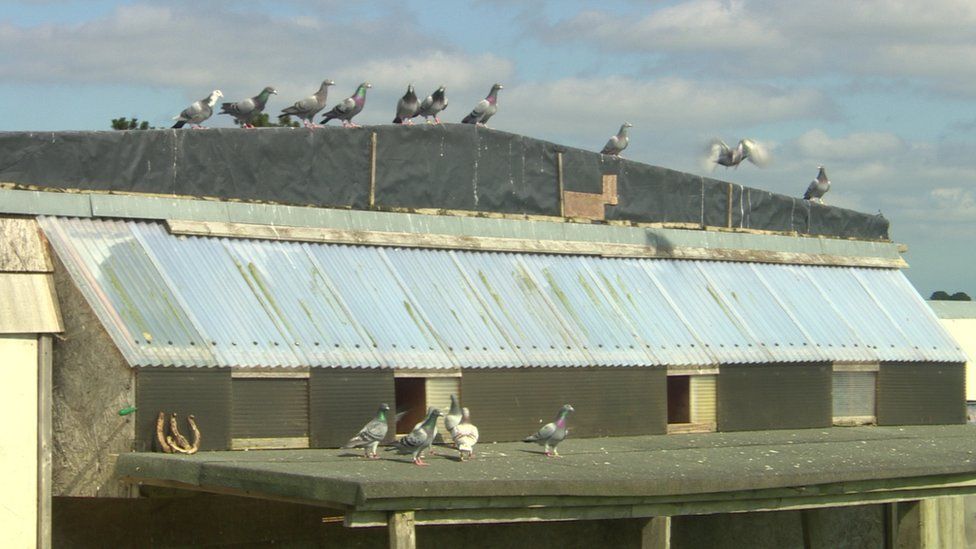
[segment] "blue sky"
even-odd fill
[[[360,123],[386,123],[407,82],[423,93],[446,84],[451,105],[444,118],[456,122],[497,81],[505,84],[493,127],[587,148],[599,148],[624,120],[634,123],[628,158],[701,174],[700,151],[712,136],[734,141],[749,136],[772,148],[775,161],[764,171],[749,165],[713,176],[788,194],[799,195],[823,163],[834,184],[826,202],[888,216],[894,239],[909,245],[907,275],[925,296],[935,289],[976,293],[976,261],[972,243],[976,221],[976,62],[976,3],[970,1],[804,2],[732,0],[514,2],[510,0],[341,2],[332,0],[227,1],[6,0],[0,23],[0,104],[6,105],[0,130],[106,129],[112,117],[134,116],[162,126],[191,101],[218,87],[230,99],[250,96],[269,83],[280,90],[269,107],[274,111],[312,92],[324,77],[337,81],[329,102],[348,96],[361,80],[374,83]],[[214,117],[209,125],[230,126],[226,117]]]

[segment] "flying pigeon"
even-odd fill
[[[468,408],[463,408],[460,423],[457,424],[452,432],[453,438],[460,457],[461,461],[474,457],[474,446],[478,441],[479,435],[478,428],[471,423],[470,412]]]
[[[363,82],[358,87],[354,95],[345,99],[324,115],[321,123],[325,124],[334,119],[339,119],[344,127],[360,127],[352,122],[352,118],[359,114],[362,110],[365,104],[366,98],[366,90],[373,86],[367,82]]]
[[[831,184],[823,166],[818,166],[819,171],[817,177],[809,185],[803,197],[806,200],[816,200],[821,204],[823,204],[823,196],[829,191]]]
[[[453,393],[451,396],[451,405],[448,414],[444,416],[444,425],[449,434],[453,435],[454,429],[461,421],[462,417],[462,410],[457,398]]]
[[[421,466],[428,465],[421,460],[423,451],[429,449],[433,443],[437,433],[436,419],[444,414],[435,408],[430,408],[424,421],[416,426],[411,433],[397,441],[391,448],[396,450],[400,454],[412,454],[414,463]]]
[[[414,86],[410,83],[404,96],[398,100],[396,110],[396,115],[392,122],[395,124],[413,124],[412,119],[418,115],[420,107],[415,91]]]
[[[632,124],[625,122],[620,128],[617,134],[611,137],[610,138],[600,153],[606,155],[618,156],[626,149],[629,143],[628,131],[632,126]]]
[[[211,117],[213,113],[213,107],[219,97],[223,97],[221,90],[214,90],[208,97],[194,102],[173,119],[177,121],[171,128],[176,129],[181,128],[188,123],[193,127],[200,128],[200,124]]]
[[[566,424],[567,416],[575,409],[569,404],[565,404],[558,413],[554,422],[549,423],[540,428],[538,432],[524,439],[523,442],[533,442],[545,446],[545,455],[551,457],[555,456],[559,457],[555,447],[568,436],[568,430]]]
[[[313,118],[317,114],[326,106],[328,87],[334,85],[334,81],[326,79],[322,82],[317,92],[310,96],[295,102],[293,105],[282,110],[279,118],[285,118],[292,115],[296,116],[302,120],[305,127],[314,127]]]
[[[485,125],[490,118],[496,113],[498,108],[497,101],[497,93],[504,87],[500,84],[496,83],[492,87],[486,98],[478,102],[470,114],[465,117],[461,122],[465,124],[472,124]]]
[[[735,149],[731,149],[728,145],[721,140],[717,139],[710,144],[706,160],[706,165],[710,170],[716,164],[727,167],[737,167],[742,161],[747,159],[758,167],[765,167],[769,161],[769,154],[763,146],[753,140],[747,138],[739,141]]]
[[[386,437],[388,430],[387,413],[390,409],[388,404],[384,403],[380,405],[374,418],[370,421],[351,439],[341,448],[365,448],[365,457],[374,459],[378,458],[377,449],[378,445]]]
[[[263,111],[271,94],[278,94],[275,88],[268,86],[263,89],[258,95],[235,103],[230,102],[222,103],[220,114],[228,114],[232,116],[245,128],[254,128],[250,121]]]
[[[423,100],[418,111],[418,115],[424,117],[425,122],[429,123],[429,117],[433,117],[436,124],[440,124],[439,113],[447,108],[448,104],[448,100],[445,94],[446,90],[445,86],[441,86]]]

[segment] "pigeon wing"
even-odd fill
[[[541,428],[534,434],[523,440],[526,442],[531,442],[548,440],[556,431],[556,426],[554,422],[545,425]]]
[[[479,101],[469,115],[463,119],[462,123],[474,123],[481,122],[488,111],[490,104],[487,99]]]

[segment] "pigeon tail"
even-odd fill
[[[179,120],[170,128],[173,129],[177,129],[181,128],[186,125],[186,121],[184,120]]]

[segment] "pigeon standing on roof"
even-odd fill
[[[625,122],[620,128],[617,134],[611,137],[601,151],[601,154],[607,155],[618,156],[626,149],[629,143],[628,131],[632,126],[632,124]]]
[[[392,122],[395,124],[413,124],[412,119],[417,116],[420,108],[420,104],[415,92],[414,85],[409,84],[406,93],[398,100],[396,110],[396,115]]]
[[[575,410],[570,404],[565,404],[558,413],[554,421],[543,426],[539,431],[523,440],[523,442],[534,442],[545,447],[545,455],[550,457],[554,456],[558,457],[557,446],[568,434],[567,421],[568,415]]]
[[[191,124],[192,127],[199,128],[201,123],[210,118],[213,114],[213,107],[217,99],[223,97],[221,90],[213,90],[207,97],[193,103],[173,119],[177,121],[172,127],[174,129],[182,128],[185,124]]]
[[[293,105],[282,110],[278,118],[283,119],[289,116],[296,116],[301,119],[305,127],[314,127],[313,119],[326,105],[328,91],[328,87],[335,84],[332,80],[327,79],[322,82],[317,92],[310,96],[295,102]]]
[[[324,115],[321,123],[325,124],[334,119],[339,119],[344,127],[360,127],[352,122],[352,118],[359,114],[364,107],[366,99],[366,90],[373,86],[368,82],[363,82],[358,87],[354,95],[345,99]]]
[[[423,451],[429,449],[433,443],[437,433],[437,418],[443,415],[437,408],[430,408],[425,419],[412,430],[411,433],[398,440],[391,448],[396,450],[400,454],[412,454],[414,463],[421,466],[427,465],[422,459]]]
[[[746,138],[739,141],[736,147],[732,149],[720,139],[716,139],[710,144],[706,158],[707,166],[710,170],[716,164],[727,167],[737,167],[742,161],[747,159],[758,167],[765,167],[769,161],[769,154],[762,145],[751,139]]]
[[[479,435],[478,428],[472,424],[469,408],[463,408],[460,421],[455,427],[451,433],[461,461],[474,457],[474,446],[478,441]]]
[[[430,95],[423,100],[418,111],[418,115],[424,117],[425,122],[429,123],[429,118],[433,116],[435,124],[440,124],[439,113],[447,108],[448,104],[448,100],[446,97],[446,88],[442,85]]]
[[[451,405],[448,414],[444,416],[444,425],[448,432],[453,436],[454,428],[461,422],[462,416],[462,410],[456,395],[452,394],[451,397]]]
[[[461,122],[465,124],[470,124],[485,125],[492,116],[496,113],[498,108],[497,99],[498,90],[504,89],[501,84],[496,83],[492,87],[486,98],[478,102],[472,111]]]
[[[365,448],[365,457],[374,459],[378,458],[377,447],[387,435],[388,429],[387,413],[389,412],[390,408],[388,404],[384,403],[379,406],[379,408],[373,419],[366,424],[356,435],[345,444],[342,448]]]
[[[831,183],[827,175],[823,166],[818,166],[819,171],[817,177],[808,186],[803,197],[806,200],[817,200],[820,204],[824,204],[823,197],[830,189]]]
[[[231,102],[226,102],[222,104],[220,114],[228,114],[232,116],[245,128],[254,128],[251,123],[252,119],[263,111],[271,94],[278,94],[275,88],[268,86],[263,89],[258,95],[235,103]]]

